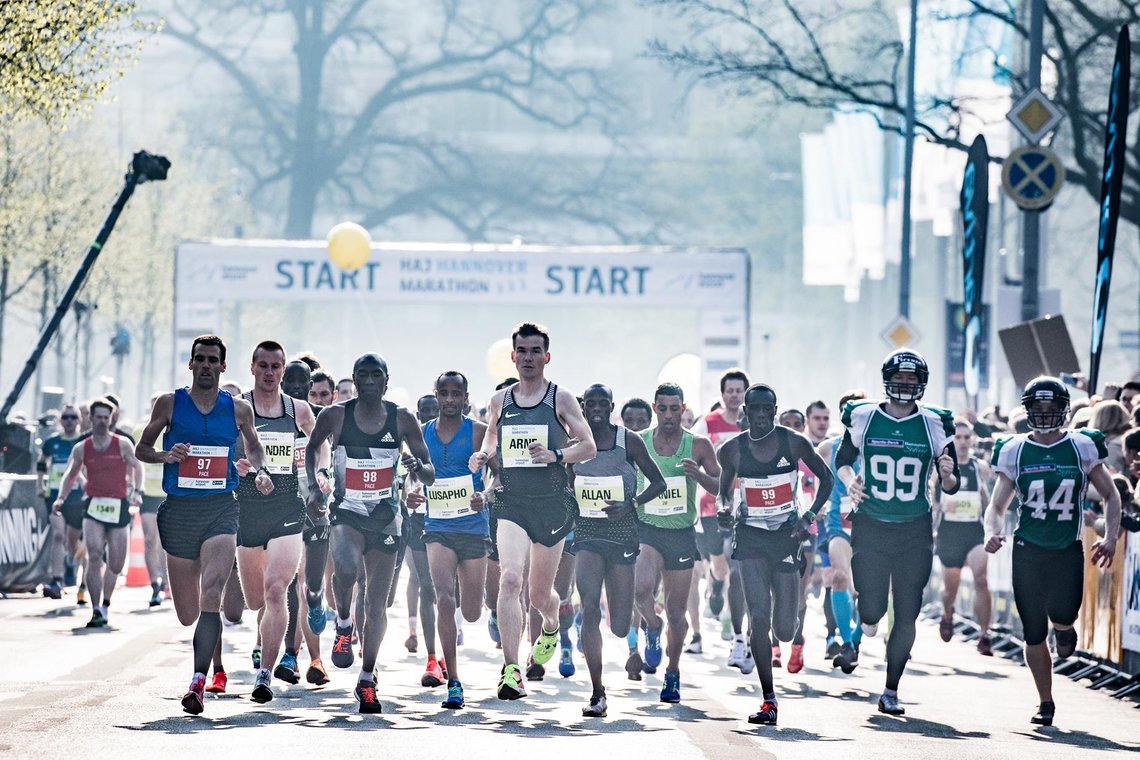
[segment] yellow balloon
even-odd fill
[[[338,266],[345,270],[351,271],[358,269],[366,264],[371,256],[371,240],[368,231],[360,225],[350,222],[344,222],[333,227],[330,231],[327,238],[327,248],[330,259]]]
[[[489,373],[496,384],[510,377],[516,377],[517,371],[512,356],[513,345],[508,337],[493,342],[486,353],[486,366]]]

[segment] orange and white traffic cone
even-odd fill
[[[133,518],[130,535],[128,568],[126,576],[126,587],[144,587],[150,585],[149,573],[146,566],[145,549],[145,542],[140,514],[136,513]]]

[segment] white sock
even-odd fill
[[[360,675],[358,678],[358,682],[375,683],[375,677],[373,673],[362,670]]]
[[[351,618],[343,618],[343,619],[338,616],[336,622],[336,626],[343,629],[351,626],[352,622]]]

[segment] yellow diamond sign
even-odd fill
[[[900,315],[890,322],[880,335],[890,348],[895,349],[913,345],[922,337],[912,323],[904,316]]]
[[[1036,145],[1055,130],[1064,117],[1064,113],[1039,90],[1034,88],[1021,97],[1013,106],[1006,117],[1025,138],[1030,143]]]

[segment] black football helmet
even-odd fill
[[[927,362],[918,352],[905,348],[891,352],[884,360],[881,370],[886,395],[892,400],[899,402],[915,402],[923,397],[929,378],[929,370]],[[917,382],[898,382],[893,379],[900,372],[913,372],[917,377]]]
[[[1067,421],[1070,408],[1070,394],[1066,385],[1058,379],[1050,376],[1039,376],[1027,384],[1021,399],[1022,404],[1026,411],[1029,428],[1036,431],[1047,432],[1063,428]],[[1036,409],[1035,406],[1038,401],[1053,402],[1053,408],[1048,410]]]

